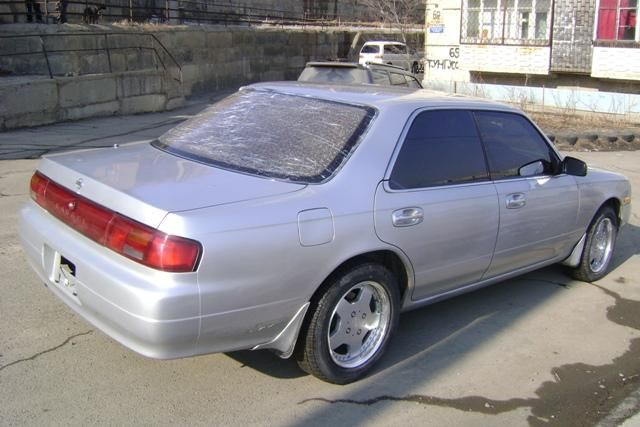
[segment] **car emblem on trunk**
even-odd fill
[[[76,187],[77,188],[75,189],[79,191],[83,186],[83,180],[82,178],[78,178],[75,182]]]

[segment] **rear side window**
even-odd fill
[[[192,119],[169,131],[152,144],[156,147],[186,158],[227,169],[265,177],[305,183],[318,183],[330,178],[350,154],[374,115],[374,109],[312,98],[282,94],[277,92],[249,89],[244,89],[217,103]]]
[[[388,86],[390,85],[390,81],[388,73],[383,70],[373,69],[371,70],[374,83],[376,84]]]
[[[408,86],[404,75],[399,73],[390,72],[391,84],[397,86]]]
[[[384,53],[387,54],[406,54],[407,50],[407,47],[403,45],[398,45],[392,44],[390,45],[384,45]]]
[[[544,169],[543,174],[553,174],[557,167],[559,160],[551,148],[530,122],[523,116],[511,113],[483,111],[479,111],[475,113],[481,137],[485,147],[492,179],[499,179],[511,177],[519,177],[519,169],[523,166],[539,160],[543,163]]]
[[[423,111],[414,120],[399,153],[392,171],[389,184],[392,189],[410,189],[481,181],[489,179],[481,144],[471,112],[458,110]]]
[[[372,54],[378,54],[380,51],[380,47],[376,45],[364,45],[361,50],[361,53]]]

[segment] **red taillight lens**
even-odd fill
[[[151,244],[151,249],[147,255],[147,262],[152,265],[158,265],[162,270],[171,272],[182,271],[188,268],[192,269],[193,260],[197,260],[199,256],[199,247],[194,246],[190,240],[174,236],[155,236]]]
[[[201,246],[198,242],[180,237],[168,235],[103,207],[79,196],[50,180],[37,171],[31,179],[31,197],[40,205],[66,224],[98,243],[116,252],[142,264],[160,270],[170,272],[188,272],[195,271],[201,252]]]
[[[30,192],[31,196],[38,204],[42,204],[44,201],[45,193],[49,180],[45,178],[37,172],[32,176],[30,183]]]
[[[113,220],[107,237],[106,246],[111,248],[124,255],[139,262],[143,262],[147,251],[154,237],[154,230],[133,221],[124,217],[118,217]]]
[[[113,213],[107,210],[101,208],[93,203],[89,203],[83,199],[79,199],[76,203],[76,207],[70,217],[70,225],[91,239],[105,246],[105,231],[114,217]]]

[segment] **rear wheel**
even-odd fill
[[[617,217],[612,207],[606,206],[597,213],[588,230],[584,249],[578,267],[572,270],[572,277],[582,281],[590,282],[598,280],[608,274],[610,262],[612,258],[617,235],[618,225]]]
[[[391,272],[381,265],[368,263],[356,266],[334,279],[324,294],[320,298],[312,313],[308,325],[301,338],[298,362],[303,370],[325,381],[338,384],[345,384],[361,378],[370,370],[386,349],[390,338],[398,323],[399,311],[399,293],[397,283]]]

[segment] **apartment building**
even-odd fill
[[[637,18],[638,0],[427,0],[425,44],[426,48],[425,81],[456,82],[485,82],[547,87],[578,86],[616,92],[640,93],[640,23]]]

